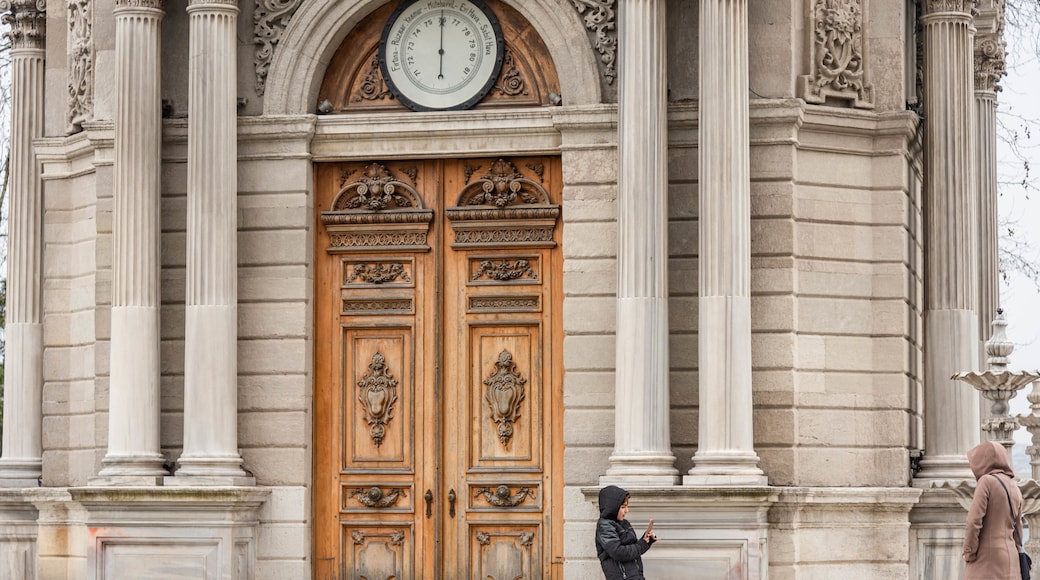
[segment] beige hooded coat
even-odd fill
[[[1008,500],[1008,493],[1016,515],[1020,515],[1023,501],[1004,447],[994,441],[987,441],[971,449],[967,454],[969,465],[978,481],[971,505],[968,511],[963,548],[963,556],[966,563],[964,580],[1020,580],[1018,553],[1021,547],[1016,542],[1014,536],[1014,518]],[[997,478],[1007,487],[1007,494]]]

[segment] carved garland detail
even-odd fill
[[[600,60],[603,67],[603,74],[609,84],[613,84],[617,74],[615,63],[618,43],[615,28],[615,0],[570,0],[579,13],[584,15],[584,21],[587,29],[595,32],[596,39],[595,47],[600,54]]]
[[[46,28],[46,0],[1,0],[0,5],[0,12],[4,13],[0,18],[0,22],[9,26],[11,30],[5,34],[11,41],[11,48],[44,48]]]
[[[507,260],[496,261],[492,260],[482,260],[476,272],[472,275],[471,280],[477,280],[483,276],[500,281],[516,280],[528,276],[532,279],[537,280],[537,276],[527,260],[519,259],[514,262]]]
[[[352,282],[358,279],[371,284],[382,284],[392,282],[399,278],[406,282],[411,280],[403,264],[397,263],[391,264],[355,264],[347,277],[347,282]]]
[[[381,446],[385,435],[385,427],[392,418],[393,405],[397,399],[396,390],[398,383],[389,370],[384,357],[381,353],[375,352],[368,367],[368,372],[357,384],[359,391],[358,399],[362,405],[365,415],[365,419],[370,426],[371,437],[377,447]]]
[[[360,503],[371,508],[384,508],[393,506],[400,497],[407,497],[405,491],[400,488],[391,488],[388,493],[376,486],[367,489],[361,488],[356,488],[351,494],[356,497]]]
[[[536,500],[535,492],[526,487],[522,487],[517,491],[516,495],[512,495],[510,488],[506,485],[500,485],[494,491],[487,487],[482,488],[475,490],[475,497],[482,497],[490,504],[499,507],[514,507],[523,503],[528,496]]]
[[[508,445],[513,435],[513,425],[520,417],[520,405],[526,397],[524,385],[527,381],[518,372],[511,353],[504,349],[500,353],[494,369],[486,380],[482,381],[486,386],[485,399],[489,405],[492,421],[498,424],[498,436],[502,445]]]
[[[275,48],[292,16],[302,3],[302,0],[256,0],[256,5],[254,13],[254,43],[258,46],[254,59],[256,79],[256,93],[260,96],[264,96],[267,75]]]

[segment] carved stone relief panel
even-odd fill
[[[68,33],[67,40],[68,68],[66,132],[71,134],[82,130],[82,123],[93,119],[94,48],[92,34],[93,0],[69,0],[67,4]]]
[[[254,42],[257,46],[254,58],[254,64],[256,79],[256,92],[258,96],[264,96],[267,74],[277,45],[285,29],[293,15],[302,3],[302,0],[256,0],[254,11]]]
[[[811,0],[809,20],[810,74],[801,78],[800,95],[806,102],[820,104],[836,101],[845,101],[857,108],[872,109],[874,105],[874,90],[868,79],[865,63],[865,39],[864,26],[867,0]]]
[[[608,85],[612,85],[617,77],[616,60],[618,41],[614,8],[616,0],[571,0],[572,4],[583,17],[586,26],[593,38],[595,48],[600,55],[599,62],[602,73]]]

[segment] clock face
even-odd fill
[[[479,102],[492,87],[500,71],[504,50],[500,26],[494,14],[478,0],[407,0],[395,11],[385,26],[379,48],[383,77],[396,98],[413,110],[467,109]]]

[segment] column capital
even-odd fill
[[[1000,79],[1006,74],[1005,48],[1006,44],[999,33],[976,36],[974,43],[974,85],[976,91],[987,91],[998,92],[1002,89],[999,84]]]
[[[163,10],[163,0],[116,0],[116,9],[127,8],[137,8]]]
[[[7,34],[11,41],[13,48],[44,48],[46,25],[46,0],[0,0],[0,12],[4,12],[2,22],[9,25],[11,29]]]
[[[970,18],[975,12],[976,0],[925,0],[922,7],[922,12],[924,16],[928,16],[940,14],[956,14],[966,16]]]

